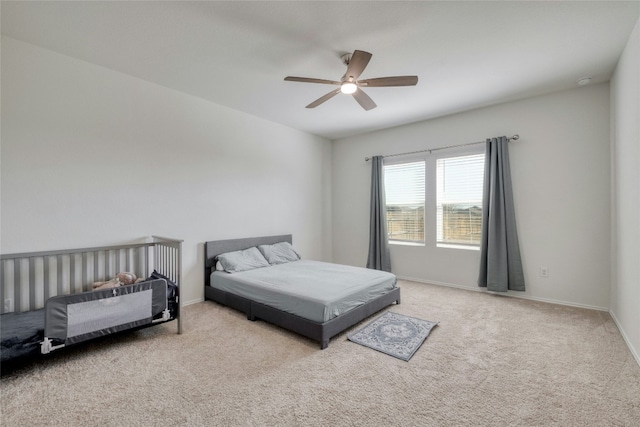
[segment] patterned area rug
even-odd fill
[[[432,322],[391,312],[386,312],[353,334],[349,334],[347,338],[351,341],[387,354],[403,360],[408,361],[418,349],[428,336],[431,331],[439,322]]]

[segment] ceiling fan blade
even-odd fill
[[[377,106],[373,100],[365,93],[362,90],[358,88],[352,95],[355,99],[364,109],[368,111],[374,108]]]
[[[330,99],[342,91],[340,89],[336,89],[326,94],[313,102],[306,106],[306,108],[314,108]]]
[[[355,50],[350,58],[346,73],[345,74],[345,80],[355,82],[364,70],[368,64],[373,54],[363,51]]]
[[[360,80],[356,83],[360,86],[369,87],[378,87],[401,86],[413,86],[417,84],[418,80],[418,76],[394,76],[392,77],[373,78],[371,79]]]
[[[289,76],[284,79],[286,81],[302,82],[307,83],[315,83],[328,84],[339,85],[342,83],[341,82],[329,80],[312,78],[298,77]]]

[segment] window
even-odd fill
[[[482,210],[485,146],[457,148],[426,154],[420,157],[408,156],[398,162],[384,164],[384,176],[386,203],[386,219],[389,242],[399,244],[408,243],[438,247],[468,249],[479,249],[482,231]]]
[[[390,241],[424,243],[425,239],[425,161],[415,161],[407,163],[384,165],[384,177],[386,204],[387,230]]]
[[[460,245],[479,246],[481,237],[484,164],[484,154],[471,155],[442,158],[438,158],[436,162],[437,186],[437,199],[436,203],[437,221],[437,237],[436,241],[438,245]]]

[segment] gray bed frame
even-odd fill
[[[284,235],[212,241],[204,242],[204,282],[205,300],[210,300],[244,312],[249,320],[253,321],[260,319],[294,332],[319,342],[322,350],[327,348],[331,338],[393,303],[400,304],[400,289],[396,287],[387,293],[328,321],[322,323],[309,320],[304,318],[228,292],[210,287],[210,277],[216,263],[216,257],[222,253],[241,250],[264,244],[272,244],[285,241],[292,243],[292,235]]]

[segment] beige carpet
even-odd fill
[[[51,354],[47,359],[4,373],[1,382],[2,426],[167,426],[172,425],[209,426],[380,426],[640,426],[640,369],[608,313],[402,281],[402,304],[389,310],[441,323],[408,363],[346,340],[346,332],[334,338],[326,350],[321,351],[316,343],[259,321],[250,323],[242,314],[210,302],[189,306],[184,309],[185,333],[177,336],[175,322]]]

